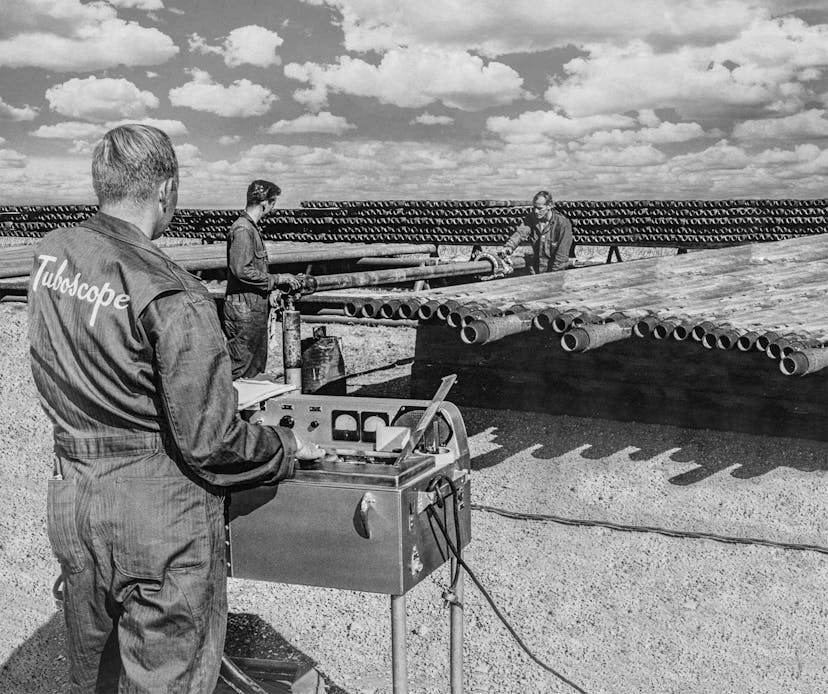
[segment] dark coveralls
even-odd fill
[[[514,251],[520,243],[528,239],[533,248],[534,258],[530,270],[533,274],[537,274],[566,269],[568,262],[570,249],[573,242],[571,223],[568,219],[554,210],[551,210],[545,219],[538,220],[531,214],[524,220],[523,224],[506,242],[504,246]]]
[[[223,650],[227,611],[223,488],[241,482],[274,482],[292,475],[296,442],[290,431],[249,424],[238,417],[227,352],[213,301],[197,279],[175,264],[133,225],[100,212],[78,227],[53,231],[38,245],[29,290],[31,364],[42,405],[53,424],[56,473],[48,488],[47,524],[50,541],[62,568],[71,692],[180,693],[204,694],[214,689]]]
[[[234,222],[227,234],[227,255],[228,275],[224,307],[224,328],[227,338],[227,348],[231,359],[233,379],[252,377],[265,371],[268,352],[268,319],[269,307],[268,298],[278,276],[269,273],[267,251],[256,223],[245,213]]]

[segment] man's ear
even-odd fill
[[[168,178],[159,184],[158,191],[158,198],[163,212],[166,212],[169,204],[170,199],[175,189],[175,182],[173,178]]]

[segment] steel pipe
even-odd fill
[[[309,277],[309,283],[313,291],[321,291],[388,284],[404,283],[418,279],[430,279],[478,274],[482,275],[491,274],[493,270],[492,263],[488,260],[448,263],[428,267],[394,268],[385,270],[345,273]]]
[[[822,348],[811,348],[797,351],[791,353],[780,361],[780,369],[784,375],[795,375],[802,376],[822,369],[828,366],[828,349]]]
[[[537,314],[533,320],[533,327],[538,330],[542,331],[551,329],[554,319],[563,312],[555,307],[551,307],[542,310]]]
[[[755,343],[760,336],[760,333],[754,330],[750,330],[738,338],[736,346],[738,350],[744,352],[751,351],[754,347]]]
[[[598,318],[592,313],[575,309],[570,309],[559,314],[552,322],[552,328],[554,332],[561,334],[565,333],[570,327],[580,325],[584,323],[593,323],[598,322]]]
[[[388,319],[395,317],[402,303],[402,299],[390,299],[392,300],[383,301],[380,306],[378,312],[380,317]]]
[[[564,350],[570,352],[582,352],[597,348],[608,343],[628,339],[632,334],[635,319],[627,319],[599,324],[587,324],[575,327],[561,337],[561,345]]]
[[[652,315],[650,316],[646,316],[635,323],[632,332],[636,336],[642,338],[647,337],[658,322],[659,320],[656,316]]]
[[[659,320],[652,329],[651,333],[653,338],[660,340],[670,337],[676,328],[682,323],[682,319],[678,317],[673,317]]]
[[[283,358],[285,383],[298,386],[301,391],[302,380],[301,320],[300,311],[293,309],[283,309],[282,314]]]
[[[507,336],[531,330],[535,311],[526,312],[488,318],[474,321],[461,330],[461,338],[464,343],[469,344],[480,345],[495,341]]]
[[[821,340],[799,336],[786,336],[770,343],[765,351],[769,358],[780,359],[795,351],[822,346]]]

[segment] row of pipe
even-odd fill
[[[461,339],[467,344],[480,345],[514,334],[531,330],[544,330],[561,334],[561,345],[564,350],[574,352],[587,351],[612,342],[632,337],[656,339],[693,340],[706,349],[760,351],[778,362],[781,373],[788,375],[804,375],[828,367],[828,320],[813,320],[813,303],[804,304],[800,310],[789,308],[785,296],[807,295],[810,300],[828,298],[822,259],[817,252],[814,262],[796,265],[774,275],[776,294],[764,303],[757,303],[755,293],[733,294],[756,267],[734,268],[728,281],[686,292],[683,308],[687,313],[672,313],[646,306],[649,299],[647,287],[661,280],[630,282],[639,299],[622,303],[616,300],[624,289],[613,282],[604,290],[593,290],[589,300],[568,302],[552,299],[551,280],[538,290],[521,292],[517,278],[501,280],[495,285],[510,285],[500,294],[473,287],[455,288],[410,297],[390,296],[354,297],[343,305],[346,315],[443,321],[448,326],[459,330]],[[719,316],[699,317],[715,303],[712,299],[730,294],[730,314],[721,310]],[[624,311],[615,310],[609,298],[616,294],[615,306],[624,305]]]
[[[558,200],[555,205],[563,211],[611,211],[617,209],[626,211],[647,210],[653,211],[674,210],[696,210],[702,215],[744,211],[749,215],[764,214],[769,210],[779,210],[787,216],[787,210],[802,211],[806,216],[824,214],[828,206],[828,199],[732,199],[728,200]],[[525,211],[530,208],[530,201],[514,200],[369,200],[365,201],[303,201],[294,213],[304,216],[320,210],[334,213],[345,210],[359,210],[364,213],[393,209],[406,210],[447,210],[470,211],[475,214],[482,209],[484,213],[494,208]],[[0,215],[47,214],[92,214],[96,209],[96,205],[0,205]],[[239,209],[180,208],[176,215],[195,217],[203,216],[212,217],[219,216],[232,217],[239,214]]]
[[[557,206],[572,218],[576,243],[605,245],[677,245],[687,247],[777,240],[797,235],[827,233],[825,200],[736,200],[732,201],[559,201]],[[340,240],[397,242],[416,241],[451,244],[498,245],[517,229],[518,222],[527,209],[524,203],[505,200],[437,201],[317,201],[294,210],[280,210],[262,225],[265,235],[275,240],[318,241]],[[20,206],[0,208],[0,219],[5,220],[1,232],[11,236],[38,236],[53,227],[74,222],[95,210],[93,206]],[[238,210],[202,210],[185,208],[177,212],[168,235],[215,240],[223,238],[227,227],[238,214]],[[27,219],[15,221],[14,215],[24,215]]]
[[[657,209],[717,209],[740,208],[799,208],[806,207],[825,208],[828,204],[828,199],[734,199],[712,200],[642,200],[586,200],[574,201],[564,200],[556,201],[557,206],[570,208],[601,209],[608,208],[637,209],[643,207]],[[385,209],[394,208],[455,208],[513,206],[528,207],[531,203],[527,200],[366,200],[362,201],[302,201],[301,206],[307,209],[317,208],[338,209],[369,208]]]

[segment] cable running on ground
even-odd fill
[[[517,520],[551,522],[569,526],[592,527],[600,527],[618,531],[650,533],[664,535],[670,537],[694,539],[705,539],[723,543],[765,546],[789,550],[817,552],[823,554],[828,554],[828,547],[808,544],[790,543],[759,538],[726,536],[711,533],[675,530],[654,526],[643,526],[627,525],[598,520],[584,519],[576,519],[552,515],[517,512],[490,506],[478,504],[471,504],[471,510],[490,513]]]

